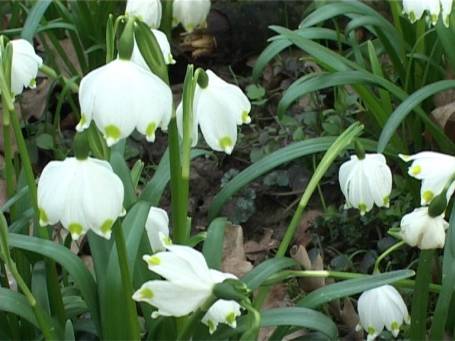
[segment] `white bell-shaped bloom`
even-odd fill
[[[39,68],[43,63],[42,58],[36,54],[32,45],[26,40],[20,39],[10,41],[12,48],[12,56],[11,79],[11,90],[14,96],[22,93],[24,88],[33,88],[37,85],[35,80],[38,73]]]
[[[145,226],[148,238],[153,252],[164,251],[166,248],[163,242],[163,238],[169,238],[169,220],[168,215],[166,211],[160,208],[156,207],[151,207],[149,211]]]
[[[187,32],[192,32],[196,27],[204,25],[206,21],[208,13],[209,13],[211,4],[210,0],[173,0],[173,21],[174,25],[181,23],[184,28]]]
[[[160,47],[164,60],[166,64],[174,64],[176,60],[174,60],[171,52],[171,48],[168,39],[164,33],[155,29],[151,29]],[[139,48],[135,40],[131,59],[133,62],[149,71],[149,68],[139,49]]]
[[[109,146],[130,135],[135,128],[146,137],[147,141],[153,142],[155,138],[155,131],[159,127],[166,132],[172,113],[172,94],[170,89],[159,77],[130,61],[118,59],[92,71],[82,79],[79,91],[79,98],[81,109],[81,119],[76,128],[79,132],[88,128],[93,118],[98,128],[103,134]]]
[[[360,160],[357,156],[352,155],[350,160],[342,164],[339,170],[339,181],[341,189],[346,199],[346,208],[354,207],[359,209],[362,215],[371,210],[374,204],[379,207],[388,207],[390,195],[392,187],[392,175],[389,167],[387,166],[385,157],[381,154],[365,154],[364,158]]]
[[[187,315],[195,311],[205,303],[212,294],[214,286],[228,278],[236,278],[232,275],[209,269],[203,255],[190,247],[165,243],[168,251],[144,256],[143,259],[147,262],[149,269],[164,278],[164,280],[154,280],[146,282],[133,295],[134,300],[148,303],[159,309],[151,316],[172,316],[179,317]],[[212,306],[205,315],[203,322],[207,324],[212,333],[219,323],[224,323],[235,327],[235,319],[240,313],[240,305],[234,301],[218,300]]]
[[[449,17],[451,13],[453,0],[403,0],[403,12],[407,14],[411,22],[413,23],[421,18],[425,11],[429,13],[431,22],[434,26],[437,22],[442,9],[442,16],[444,24],[447,26],[449,25]]]
[[[408,170],[408,174],[413,177],[422,181],[421,188],[421,205],[427,205],[431,202],[433,198],[440,194],[448,183],[449,181],[453,181],[448,188],[447,195],[448,200],[454,192],[455,188],[455,182],[451,179],[455,174],[455,157],[440,153],[432,152],[421,152],[412,156],[400,155],[400,158],[406,162],[413,161]]]
[[[197,143],[198,138],[197,129],[198,125],[200,126],[202,133],[207,144],[215,151],[223,151],[228,154],[231,154],[237,139],[237,125],[248,124],[252,121],[249,115],[251,108],[251,104],[246,96],[240,88],[223,80],[210,70],[207,70],[208,84],[206,88],[196,87],[193,110],[192,141],[193,148]],[[183,115],[182,102],[177,109],[177,123],[179,132],[181,137],[183,136]]]
[[[360,320],[359,325],[368,333],[367,340],[373,340],[383,331],[384,327],[392,333],[394,337],[398,336],[401,326],[404,322],[410,324],[410,319],[406,305],[403,299],[397,290],[392,286],[388,285],[385,285],[363,292],[359,298],[357,306]]]
[[[74,158],[68,158],[63,161],[53,161],[47,164],[39,178],[38,187],[38,203],[40,211],[40,224],[44,226],[55,224],[59,222],[70,232],[73,239],[77,239],[90,229],[97,234],[107,239],[110,238],[112,226],[118,217],[124,214],[123,204],[124,190],[121,180],[113,171],[108,162],[92,158],[81,160]]]
[[[445,243],[446,234],[449,224],[444,218],[444,214],[435,217],[431,217],[428,212],[428,207],[422,207],[416,209],[412,212],[404,216],[401,221],[401,236],[404,241],[411,246],[416,246],[421,249],[428,249],[443,248]]]
[[[160,25],[162,14],[162,6],[160,0],[127,0],[127,4],[125,13],[128,15],[136,16],[152,28],[158,28]]]

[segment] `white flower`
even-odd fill
[[[360,296],[357,304],[360,321],[360,325],[368,334],[367,341],[374,340],[383,330],[385,326],[395,337],[399,334],[400,327],[404,322],[408,324],[410,323],[410,319],[406,305],[398,291],[393,286],[385,285],[363,292]]]
[[[398,156],[406,162],[413,161],[408,170],[409,175],[417,179],[422,180],[421,189],[421,205],[428,205],[435,196],[439,195],[455,173],[455,157],[435,152],[421,152],[412,156],[402,155]],[[455,182],[452,181],[447,192],[447,199],[449,200],[455,189]]]
[[[155,207],[151,207],[146,221],[145,227],[150,244],[153,252],[164,251],[166,248],[163,242],[163,237],[168,239],[169,235],[169,221],[168,214],[163,209]]]
[[[211,6],[210,0],[173,0],[173,19],[174,25],[181,23],[184,28],[187,32],[192,32],[195,28],[204,24],[205,22]]]
[[[403,0],[403,12],[407,14],[411,22],[413,23],[421,18],[425,11],[428,11],[432,23],[434,26],[437,22],[442,9],[442,13],[443,21],[446,26],[449,26],[449,17],[451,13],[453,0]]]
[[[81,109],[81,119],[76,128],[79,132],[88,128],[93,118],[98,128],[103,134],[109,146],[130,135],[135,128],[146,137],[147,141],[153,142],[155,138],[155,131],[159,127],[166,132],[172,113],[172,94],[170,88],[158,77],[130,61],[118,59],[92,71],[83,78],[80,85],[79,98]]]
[[[410,213],[405,215],[401,221],[401,236],[404,241],[411,246],[416,246],[421,249],[428,249],[443,248],[445,241],[445,232],[449,226],[448,222],[444,220],[444,214],[435,217],[431,217],[428,212],[428,207],[416,208],[412,213]]]
[[[240,88],[223,80],[210,70],[207,70],[208,84],[206,88],[202,88],[197,85],[194,101],[193,112],[194,118],[192,128],[192,145],[196,146],[198,138],[197,127],[199,125],[206,142],[214,151],[223,151],[228,154],[231,154],[237,139],[237,125],[248,124],[252,121],[249,115],[251,109],[251,105],[246,95],[242,92]],[[180,136],[183,136],[183,117],[182,102],[177,109],[177,123]]]
[[[39,178],[38,187],[38,203],[40,211],[40,225],[54,225],[59,221],[70,232],[73,239],[77,239],[90,229],[97,234],[109,240],[111,233],[111,228],[118,217],[124,214],[123,204],[124,190],[121,180],[113,171],[108,162],[91,158],[80,160],[76,158],[68,158],[63,161],[53,161],[47,164]]]
[[[339,180],[341,189],[346,199],[346,208],[352,207],[360,209],[361,216],[371,210],[374,204],[379,207],[388,207],[390,195],[392,187],[392,175],[390,170],[386,163],[385,157],[381,154],[365,154],[364,159],[359,160],[357,156],[352,155],[350,160],[342,164],[339,170]]]
[[[172,316],[179,317],[187,315],[193,312],[203,305],[212,294],[214,286],[228,278],[236,278],[232,275],[209,269],[202,254],[188,246],[172,245],[167,244],[166,248],[170,251],[160,252],[150,256],[146,254],[143,258],[147,263],[150,270],[160,275],[166,280],[154,280],[146,282],[133,295],[133,300],[149,303],[158,309],[151,317],[166,316]],[[208,325],[211,332],[215,330],[218,323],[224,323],[235,327],[235,319],[240,313],[240,305],[234,301],[218,300],[212,306],[203,318],[203,322]]]
[[[155,29],[151,29],[160,47],[164,60],[166,64],[174,64],[176,60],[174,60],[171,52],[171,48],[168,39],[164,33]],[[132,55],[131,60],[138,65],[148,70],[150,70],[140,51],[137,45],[136,41],[135,41]]]
[[[162,13],[162,8],[160,0],[127,0],[127,4],[125,14],[136,16],[152,28],[158,28],[160,25]]]
[[[14,96],[22,93],[25,87],[34,88],[36,85],[35,79],[38,73],[38,69],[43,63],[42,58],[36,54],[32,45],[26,40],[20,39],[10,41],[12,48],[12,57],[11,80],[11,90]]]

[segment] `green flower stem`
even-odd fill
[[[134,292],[132,284],[132,277],[129,271],[127,254],[126,245],[124,237],[122,228],[122,224],[117,220],[112,230],[115,240],[122,282],[125,299],[126,308],[128,311],[128,321],[130,333],[131,333],[130,338],[132,340],[140,340],[140,330],[138,320],[136,305],[132,298]]]
[[[15,172],[13,162],[13,157],[11,137],[10,114],[8,109],[5,107],[3,110],[3,144],[4,150],[5,172],[6,184],[7,194],[7,198],[10,199],[15,193]],[[10,210],[11,216],[14,217],[15,215],[15,207],[13,206]],[[4,101],[2,98],[2,104]]]
[[[352,140],[362,132],[363,127],[360,123],[356,122],[343,132],[334,142],[327,151],[315,171],[305,191],[302,196],[298,206],[282,240],[276,255],[276,257],[280,257],[284,256],[293,238],[301,219],[303,212],[307,205],[312,195],[320,181],[334,161],[352,142]]]
[[[181,329],[178,334],[177,340],[184,341],[191,340],[192,335],[195,329],[195,327],[201,320],[209,309],[215,302],[218,299],[214,295],[210,295],[201,307],[200,307],[194,312],[193,312],[189,318],[185,320],[183,325]]]
[[[431,273],[434,250],[422,250],[420,254],[416,278],[416,282],[413,294],[411,313],[411,323],[409,336],[411,341],[416,340],[422,340],[426,339],[426,324],[428,304],[429,293],[432,271]]]
[[[26,298],[33,311],[45,339],[48,340],[57,340],[55,329],[52,325],[50,317],[45,312],[38,303],[17,269],[16,265],[10,255],[8,240],[8,229],[6,220],[2,212],[0,215],[0,253],[2,259],[16,281],[17,285]]]
[[[63,76],[58,75],[56,71],[52,68],[47,65],[43,64],[39,69],[42,73],[55,80],[62,81],[65,85],[69,86],[71,90],[75,93],[79,92],[79,88],[78,84],[71,80]]]
[[[405,245],[405,241],[401,241],[393,245],[381,254],[377,259],[375,263],[374,269],[374,273],[378,273],[380,272],[379,267],[381,261],[390,254],[404,245]]]
[[[282,282],[289,279],[302,277],[303,278],[331,278],[345,280],[353,279],[358,278],[367,277],[370,275],[356,273],[333,271],[320,270],[316,271],[310,270],[287,270],[275,274],[268,278],[262,285],[271,285]],[[414,288],[416,285],[416,281],[407,279],[394,282],[394,286],[405,288]],[[429,288],[430,292],[438,293],[441,289],[441,285],[430,283]]]
[[[33,172],[25,140],[22,134],[18,117],[18,115],[14,109],[10,113],[10,117],[11,125],[13,129],[22,163],[23,170],[25,175],[33,209],[35,214],[34,219],[34,225],[38,236],[43,239],[50,239],[48,230],[44,227],[39,226],[39,211],[37,199],[37,189]],[[50,302],[52,302],[51,307],[58,320],[63,326],[66,320],[64,307],[55,262],[49,259],[45,259],[46,267],[49,296]]]
[[[259,332],[260,327],[261,317],[260,313],[251,303],[246,301],[242,301],[241,304],[248,312],[249,321],[248,329],[244,332],[240,338],[240,341],[243,341],[256,340]]]
[[[160,30],[164,32],[169,40],[171,40],[172,25],[173,17],[173,0],[166,0],[162,1],[162,16]]]
[[[289,246],[300,223],[303,212],[307,205],[313,193],[316,189],[320,181],[334,161],[352,142],[362,131],[364,126],[357,122],[356,122],[344,131],[334,142],[326,152],[315,171],[302,196],[298,206],[276,253],[276,257],[283,257],[286,253]],[[255,307],[259,310],[267,297],[270,287],[264,287],[259,290],[255,300]]]

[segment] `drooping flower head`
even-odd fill
[[[187,32],[192,32],[196,27],[204,25],[211,6],[210,0],[173,0],[173,22],[175,26],[181,23],[184,28]]]
[[[128,15],[136,16],[152,28],[158,28],[160,25],[162,13],[162,6],[160,0],[127,0],[127,4],[125,13]]]
[[[231,154],[237,140],[237,125],[248,124],[252,121],[249,115],[251,108],[251,104],[246,96],[240,88],[223,80],[210,70],[206,70],[208,78],[208,84],[204,89],[197,85],[194,101],[193,111],[192,140],[192,145],[195,146],[198,140],[198,125],[199,125],[205,140],[211,149]],[[177,123],[180,135],[183,136],[183,117],[182,102],[177,109]]]
[[[395,337],[398,336],[401,326],[404,322],[408,324],[410,323],[410,319],[406,305],[398,291],[393,286],[385,285],[363,292],[360,297],[357,304],[360,321],[360,326],[368,333],[367,340],[374,340],[383,330],[385,328],[391,332]]]
[[[159,309],[153,313],[152,317],[165,316],[182,317],[195,311],[204,304],[211,295],[215,285],[229,278],[236,278],[232,275],[209,269],[203,255],[190,247],[165,243],[167,251],[157,253],[153,255],[147,255],[142,258],[147,262],[149,269],[164,278],[164,280],[154,280],[146,282],[133,295],[134,300],[148,303]],[[220,299],[213,304],[201,321],[208,325],[210,332],[214,331],[219,323],[224,323],[234,328],[236,317],[240,315],[240,305],[234,301]]]
[[[174,64],[175,62],[171,52],[171,48],[168,39],[164,33],[155,29],[151,30],[155,37],[160,47],[164,60],[166,64]],[[138,65],[149,71],[149,67],[143,57],[135,40],[131,60]]]
[[[446,234],[449,224],[444,218],[444,214],[434,217],[430,216],[428,207],[422,207],[416,209],[412,212],[405,215],[401,221],[401,237],[408,245],[422,249],[428,249],[443,248],[445,243]]]
[[[124,214],[123,204],[124,190],[121,180],[113,171],[108,162],[92,158],[80,159],[72,157],[61,161],[53,161],[47,164],[43,170],[38,183],[38,203],[40,211],[40,224],[44,226],[56,224],[60,222],[70,233],[74,241],[89,230],[109,240],[111,233],[111,228],[118,217]]]
[[[103,134],[109,146],[130,135],[135,128],[142,134],[146,136],[147,141],[153,142],[155,138],[155,131],[159,127],[166,132],[172,113],[172,94],[170,89],[158,76],[128,60],[117,59],[99,68],[92,71],[83,78],[80,85],[79,98],[81,109],[81,119],[76,129],[80,132],[88,128],[92,119]]]
[[[413,177],[422,181],[421,188],[421,205],[429,205],[433,198],[441,194],[445,187],[449,185],[447,192],[447,199],[449,200],[455,189],[455,183],[452,178],[455,173],[455,157],[435,152],[421,152],[412,156],[400,155],[400,158],[406,162],[413,161],[408,170],[408,174]]]
[[[12,48],[11,86],[11,90],[14,96],[22,93],[24,88],[34,88],[36,84],[35,80],[37,76],[39,68],[43,63],[42,58],[36,54],[32,45],[26,40],[20,39],[10,41]]]
[[[156,207],[151,207],[147,218],[145,227],[150,244],[153,252],[164,251],[166,248],[162,238],[169,239],[169,219],[167,213],[163,209]]]
[[[392,175],[389,167],[387,166],[385,158],[382,154],[365,154],[364,159],[359,159],[356,155],[352,155],[350,160],[342,164],[339,170],[339,181],[341,189],[346,199],[346,208],[353,207],[359,209],[362,215],[371,210],[374,204],[379,207],[388,207],[389,203],[392,186]]]
[[[433,25],[437,23],[439,16],[442,10],[442,18],[445,25],[449,27],[449,18],[452,10],[452,6],[453,0],[403,0],[403,12],[407,14],[411,22],[413,23],[420,19],[426,10],[430,14],[430,18]]]

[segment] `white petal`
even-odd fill
[[[160,25],[162,13],[162,8],[160,0],[128,0],[126,8],[126,14],[133,15],[138,17],[152,28],[158,28]]]
[[[176,60],[174,60],[171,52],[171,48],[168,39],[164,33],[155,29],[151,29],[160,47],[164,60],[166,64],[174,64]],[[134,41],[134,46],[132,55],[131,60],[138,65],[149,71],[149,68],[138,47],[136,41]]]
[[[357,306],[359,315],[360,323],[369,336],[373,338],[377,335],[381,333],[384,328],[384,325],[382,321],[381,316],[379,316],[377,308],[378,294],[376,290],[372,289],[373,290],[368,290],[362,293],[358,300]]]
[[[184,316],[194,311],[204,303],[211,294],[203,290],[190,289],[170,282],[158,280],[153,280],[143,284],[141,288],[134,293],[133,298],[135,301],[146,302],[158,308],[158,312],[154,316],[173,316],[177,317]]]
[[[422,16],[426,8],[425,3],[424,1],[416,0],[403,0],[403,6],[404,12],[408,14],[411,20],[411,22],[415,22],[415,21],[420,19]]]
[[[20,39],[10,41],[13,50],[12,57],[11,82],[11,89],[14,95],[18,95],[22,93],[24,87],[33,87],[33,83],[37,75],[39,67],[42,65],[43,61],[35,52],[33,46],[26,40]]]
[[[240,306],[237,302],[230,300],[219,300],[214,303],[203,317],[202,322],[208,326],[211,334],[216,330],[219,323],[226,324],[232,328],[236,328],[236,318],[241,315]]]
[[[173,21],[176,23],[181,23],[187,32],[191,32],[195,27],[202,25],[205,21],[210,9],[210,0],[173,0]]]
[[[202,281],[206,281],[208,279],[212,279],[211,274],[204,257],[202,253],[192,248],[187,246],[170,244],[165,247],[170,251],[175,254],[182,259],[188,262],[189,265],[193,272],[197,274]]]
[[[442,9],[442,15],[444,23],[448,28],[449,25],[449,18],[452,11],[453,0],[440,0]]]
[[[150,244],[153,252],[163,251],[166,249],[160,237],[160,232],[169,238],[169,219],[167,213],[163,209],[155,207],[151,207],[148,215],[145,227]]]

